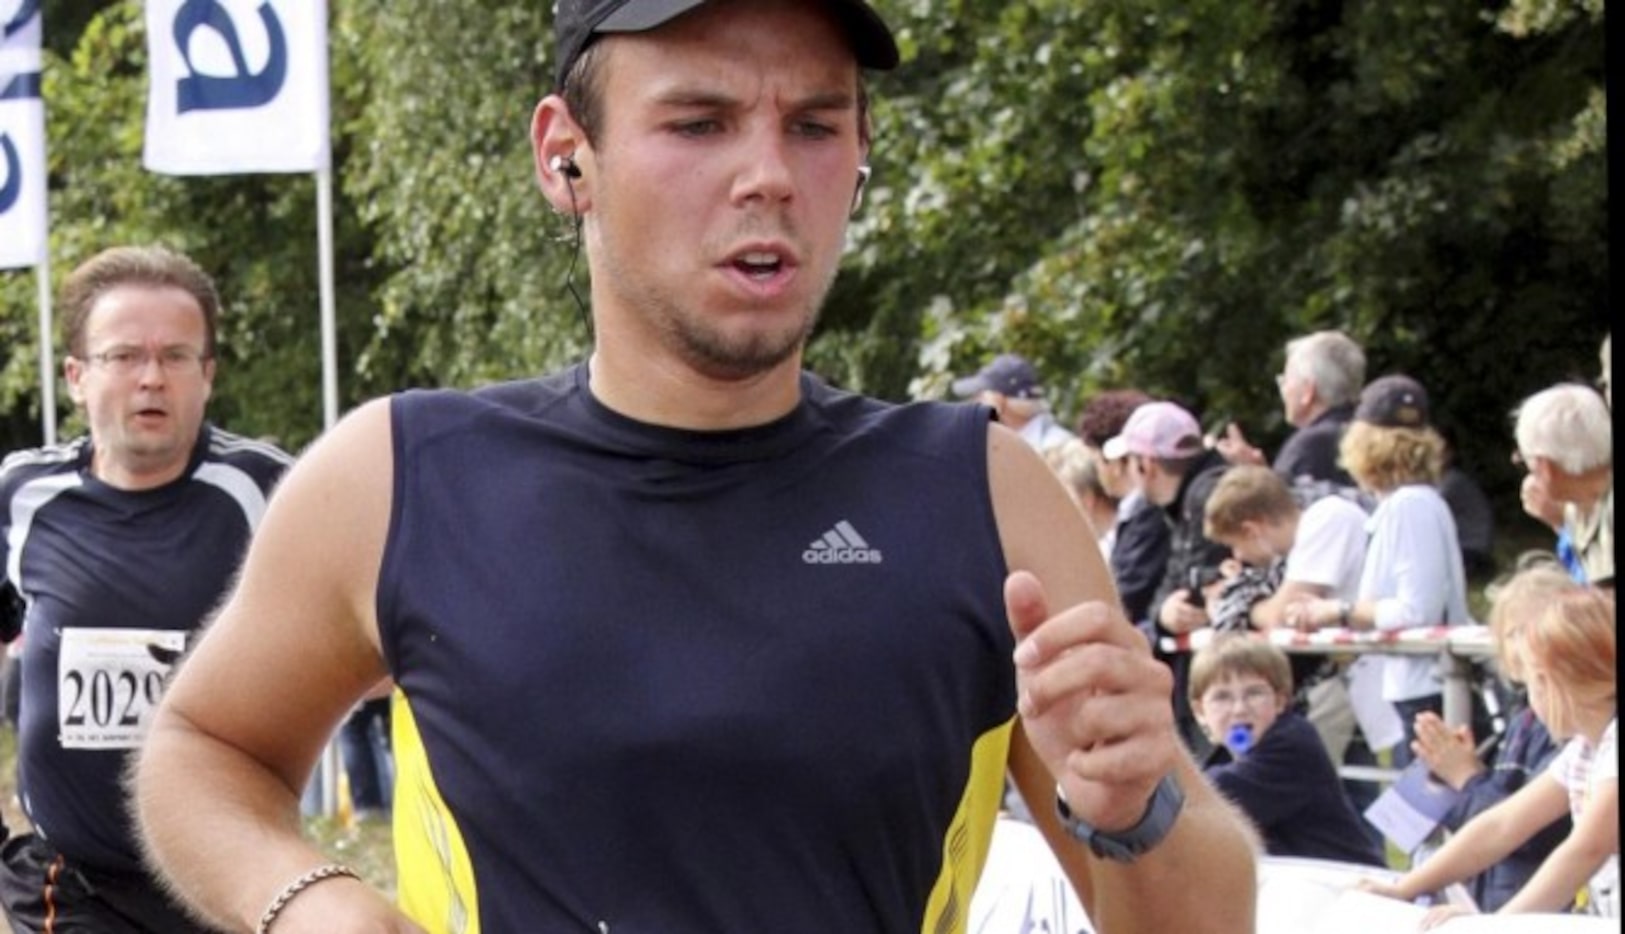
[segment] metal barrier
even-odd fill
[[[1351,656],[1368,654],[1433,655],[1438,657],[1443,689],[1443,720],[1452,725],[1469,725],[1472,715],[1472,662],[1494,658],[1494,646],[1487,626],[1473,625],[1439,626],[1387,631],[1330,628],[1307,632],[1280,628],[1252,633],[1257,637],[1265,638],[1289,654]],[[1195,651],[1212,641],[1217,632],[1209,627],[1182,636],[1161,638],[1160,645],[1164,652]]]

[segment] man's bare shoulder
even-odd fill
[[[294,475],[306,474],[326,482],[339,483],[354,482],[361,486],[390,481],[389,467],[393,459],[392,450],[391,397],[374,398],[350,411],[302,452],[295,464]]]
[[[313,580],[350,579],[357,586],[344,588],[361,594],[375,577],[387,530],[393,495],[393,459],[390,402],[387,397],[368,401],[350,412],[303,451],[275,493],[251,554],[262,551],[310,570]]]

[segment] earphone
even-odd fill
[[[864,189],[872,174],[872,168],[866,164],[858,166],[858,175],[855,187],[851,209],[851,213],[855,215],[861,207]]]
[[[582,172],[571,156],[560,155],[552,158],[548,165],[551,170],[564,176],[568,179],[580,179]]]
[[[565,289],[574,301],[584,329],[590,338],[592,334],[591,316],[574,283],[575,272],[582,250],[582,214],[578,207],[573,181],[582,178],[582,172],[572,156],[560,154],[551,158],[547,164],[549,170],[563,177],[570,202],[571,234],[571,250],[564,280]]]

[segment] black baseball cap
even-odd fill
[[[566,75],[586,48],[602,34],[640,32],[653,29],[701,5],[706,0],[556,0],[554,21],[557,49],[556,87],[562,88]],[[900,62],[899,51],[890,29],[871,6],[861,0],[823,0],[847,31],[859,66],[876,70],[891,70]]]
[[[997,357],[973,375],[954,380],[952,386],[954,393],[961,397],[971,397],[985,391],[992,391],[1011,398],[1024,399],[1034,399],[1043,397],[1043,390],[1037,370],[1029,361],[1019,355],[1007,353]]]
[[[1382,377],[1368,384],[1362,391],[1354,418],[1379,427],[1396,428],[1425,428],[1429,421],[1429,404],[1426,390],[1419,382],[1404,374],[1390,374]]]

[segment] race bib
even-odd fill
[[[165,630],[67,628],[62,631],[58,691],[59,738],[63,748],[115,750],[136,748],[144,734],[145,723],[161,698],[166,676],[185,649],[186,632]]]

